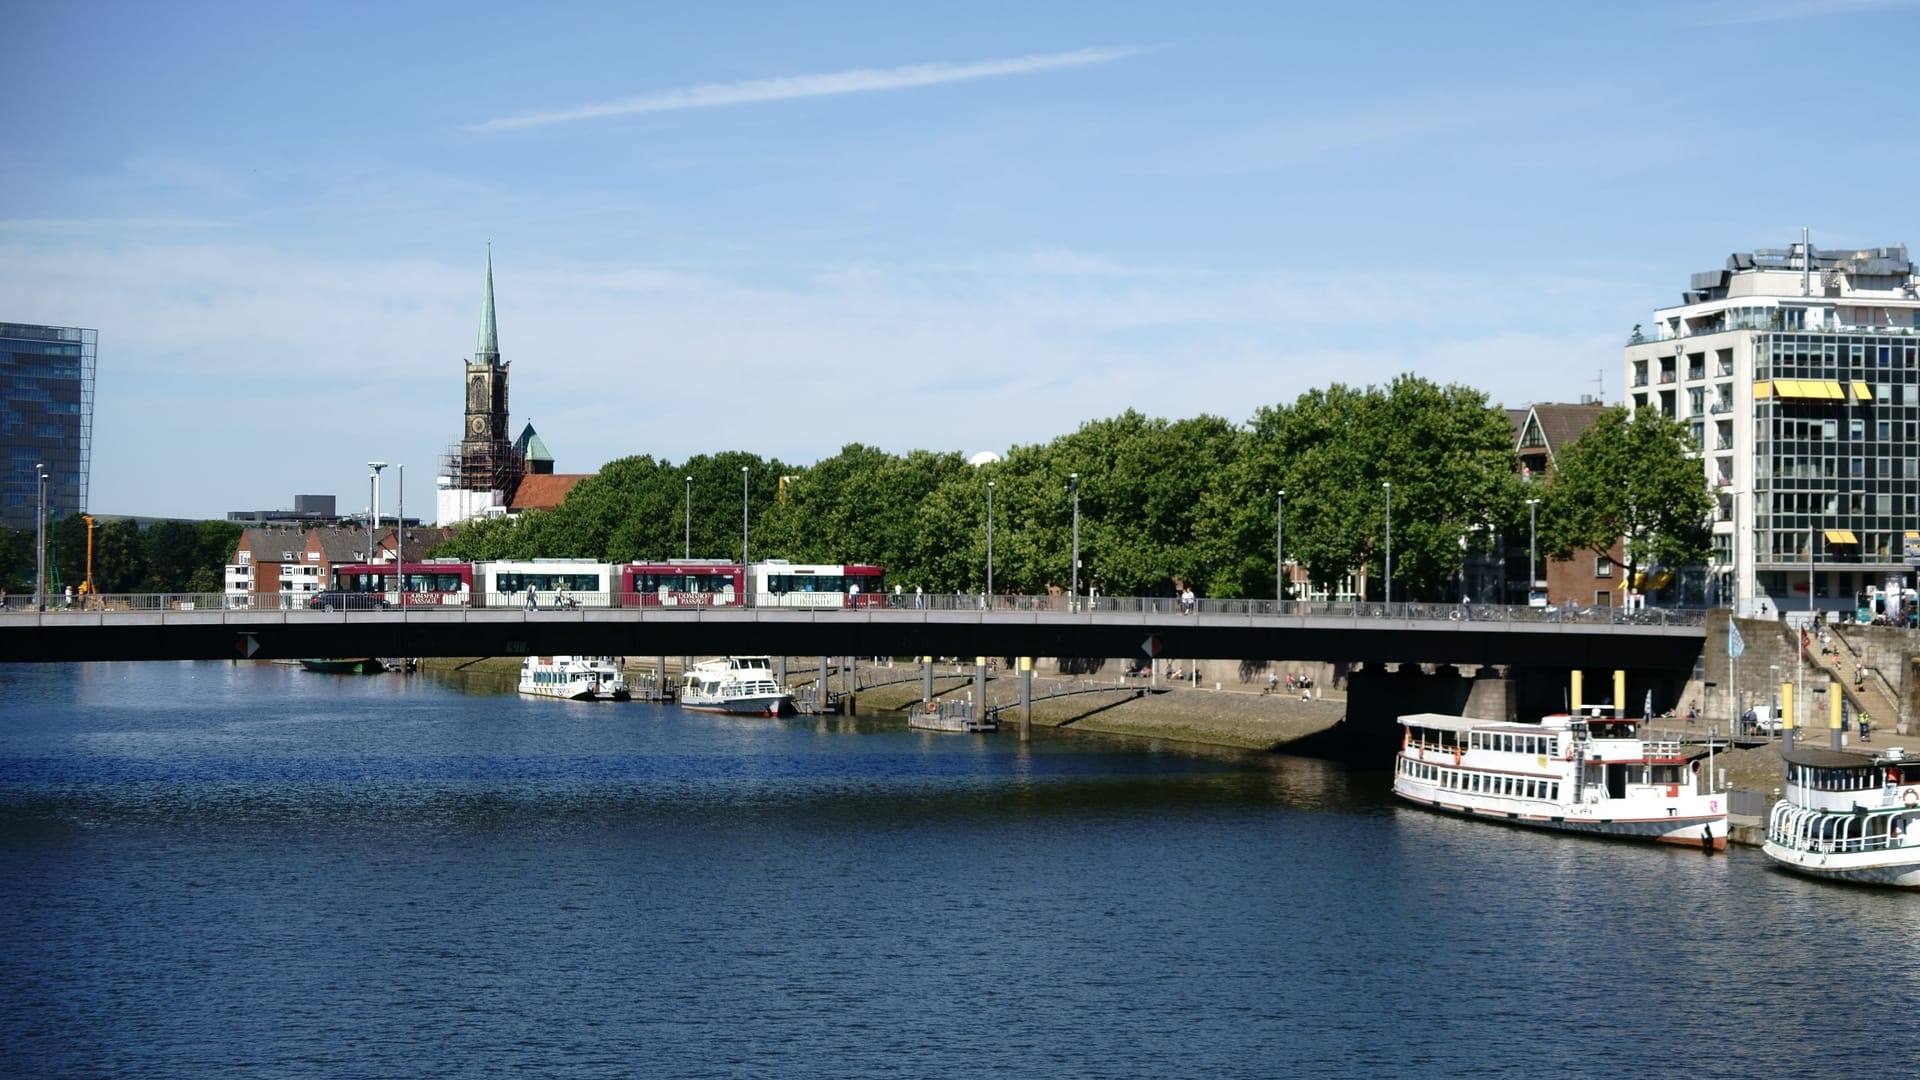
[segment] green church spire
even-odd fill
[[[498,364],[500,355],[497,339],[490,240],[487,245],[487,259],[486,278],[482,318],[473,363]]]

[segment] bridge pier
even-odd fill
[[[1032,673],[1033,657],[1023,656],[1018,659],[1020,670],[1020,704],[1021,708],[1020,739],[1023,743],[1031,740]]]

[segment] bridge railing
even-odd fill
[[[1364,623],[1379,621],[1416,625],[1436,623],[1614,625],[1697,627],[1705,624],[1707,609],[1685,608],[1630,611],[1623,609],[1411,602],[1396,603],[1254,599],[1198,599],[1188,608],[1176,597],[1082,596],[1075,603],[1063,595],[889,594],[883,604],[844,610],[849,614],[895,611],[1117,615],[1248,619],[1336,619]],[[47,612],[149,613],[175,611],[308,611],[312,593],[159,593],[155,594],[106,594],[68,599],[62,593],[48,597]],[[32,595],[11,594],[5,610],[16,613],[34,610]],[[677,611],[697,618],[703,608],[646,607],[631,610],[663,614]],[[556,611],[552,598],[541,597],[540,613]],[[498,609],[524,607],[524,597],[511,604],[503,597]],[[599,606],[580,599],[580,607]]]

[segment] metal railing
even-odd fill
[[[1632,612],[1624,608],[1406,602],[1383,603],[1344,600],[1196,599],[1189,608],[1177,597],[1002,595],[921,593],[884,596],[879,603],[864,602],[857,608],[748,607],[743,610],[834,616],[917,611],[947,614],[1008,614],[1195,618],[1200,620],[1241,619],[1344,620],[1358,622],[1509,624],[1603,624],[1693,627],[1705,624],[1707,608],[1648,608]],[[65,601],[63,595],[49,598],[48,614],[85,613],[106,616],[171,612],[320,612],[309,607],[316,593],[249,594],[161,593],[157,594],[108,594]],[[502,594],[480,608],[443,604],[422,607],[408,602],[404,611],[518,611],[540,616],[609,609],[609,594],[580,593],[568,608],[543,595],[538,608],[528,613],[522,598]],[[696,616],[741,611],[741,606],[637,606],[611,608],[636,614]],[[401,614],[401,605],[337,608],[334,615]],[[13,595],[1,614],[32,614],[32,597]]]

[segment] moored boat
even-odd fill
[[[1393,784],[1395,794],[1420,806],[1504,823],[1615,838],[1659,841],[1724,849],[1729,835],[1725,794],[1702,789],[1697,763],[1689,764],[1678,740],[1644,736],[1634,720],[1552,715],[1537,724],[1488,722],[1437,713],[1401,716],[1404,731]]]
[[[357,674],[372,674],[381,672],[384,668],[376,658],[366,657],[364,658],[305,658],[300,660],[301,665],[308,671],[324,673]]]
[[[575,700],[628,700],[629,694],[620,665],[614,658],[602,656],[556,656],[530,656],[524,659],[518,689],[520,693],[535,696]]]
[[[1784,752],[1783,796],[1771,809],[1763,852],[1786,869],[1812,877],[1861,884],[1920,889],[1920,758],[1908,758],[1899,747],[1875,754],[1797,746]]]
[[[701,662],[684,673],[679,699],[681,707],[698,711],[734,714],[775,716],[792,714],[792,693],[774,679],[770,658],[766,656],[729,656]]]
[[[934,700],[909,712],[909,727],[925,730],[964,733],[997,732],[997,718],[991,710],[981,712],[972,701],[952,702]]]

